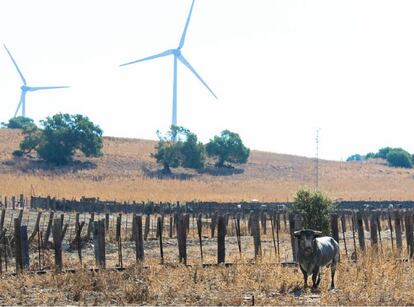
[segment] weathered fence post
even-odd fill
[[[122,215],[120,212],[119,214],[116,221],[116,235],[115,235],[118,247],[118,264],[120,268],[123,268],[122,249],[122,238],[121,231],[122,219]]]
[[[344,215],[341,215],[341,219],[340,217],[341,223],[341,227],[343,236],[344,246],[346,254],[347,259],[348,257],[348,253],[346,241],[346,220]],[[338,242],[339,244],[339,241]]]
[[[28,269],[30,264],[29,248],[29,244],[27,232],[27,225],[22,225],[20,228],[21,232],[21,236],[22,254],[22,262],[23,268]]]
[[[45,235],[44,236],[43,246],[46,246],[48,244],[51,231],[52,227],[53,217],[54,217],[54,213],[52,210],[49,214],[49,219]]]
[[[143,242],[142,221],[142,215],[136,215],[136,213],[133,217],[133,223],[135,223],[135,230],[136,232],[134,236],[135,243],[136,259],[137,263],[139,262],[143,262],[144,260],[144,246]]]
[[[54,248],[55,264],[55,268],[56,272],[61,272],[62,270],[62,221],[60,218],[56,218],[55,220],[54,218],[53,229],[53,235],[52,233]]]
[[[358,212],[357,215],[357,227],[359,244],[361,251],[365,252],[365,238],[364,229],[363,220],[361,212]]]
[[[14,241],[15,247],[15,254],[16,274],[17,274],[21,273],[23,269],[22,250],[21,230],[21,227],[20,222],[18,218],[14,218],[14,235],[15,243]]]
[[[261,242],[260,230],[259,215],[257,214],[252,214],[251,217],[251,230],[254,242],[254,246],[255,258],[256,260],[257,257],[262,255]]]
[[[2,209],[1,213],[0,224],[0,229],[1,231],[4,227],[4,223],[6,211],[6,209]]]
[[[186,215],[184,214],[179,214],[178,216],[177,231],[177,237],[179,252],[179,261],[184,263],[186,266],[187,262],[187,248],[186,244],[187,234],[186,219]]]
[[[370,217],[370,233],[371,247],[376,251],[378,251],[378,234],[377,232],[378,228],[376,214],[377,213],[373,212],[372,213]]]
[[[217,250],[217,254],[218,264],[223,263],[225,263],[225,243],[226,229],[226,225],[225,220],[226,220],[225,216],[219,216],[218,219],[217,239],[218,248]]]
[[[145,223],[144,236],[144,240],[147,241],[149,232],[150,230],[150,214],[147,214],[146,216]]]
[[[34,228],[32,233],[29,238],[29,242],[32,242],[36,236],[38,232],[39,228],[40,220],[41,216],[41,212],[38,212]]]
[[[396,210],[398,211],[395,211],[395,222],[394,220],[395,225],[396,241],[396,246],[399,254],[402,249],[402,235],[401,220],[400,211]]]
[[[203,260],[203,256],[202,239],[202,214],[200,213],[197,218],[197,227],[199,242],[200,250],[201,260]]]
[[[412,213],[410,212],[406,212],[405,215],[405,227],[406,231],[407,251],[410,258],[413,258],[414,254],[414,241],[413,228]]]
[[[94,222],[93,233],[93,237],[96,263],[99,267],[104,269],[106,266],[105,244],[105,219],[102,219],[102,220]]]
[[[334,214],[331,214],[331,231],[333,239],[335,239],[339,244],[339,237],[338,220],[338,215],[336,213],[332,213]]]
[[[157,222],[157,231],[159,235],[159,239],[160,251],[161,264],[164,264],[164,260],[163,245],[163,226],[162,217],[158,217]]]
[[[391,242],[392,251],[394,251],[394,247],[393,232],[393,228],[391,214],[390,209],[388,209],[388,225],[390,230],[390,234]]]

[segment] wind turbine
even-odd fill
[[[22,111],[22,116],[25,117],[26,115],[26,102],[25,100],[27,92],[31,92],[41,90],[57,89],[64,88],[69,88],[69,86],[57,86],[39,87],[35,87],[27,86],[27,82],[13,57],[5,44],[4,47],[9,55],[14,65],[22,80],[23,84],[21,87],[21,93],[20,98],[14,117],[16,117],[21,107]]]
[[[124,66],[140,62],[142,62],[162,57],[173,55],[174,70],[173,77],[173,95],[172,118],[172,125],[177,126],[177,61],[179,61],[187,67],[199,80],[210,92],[217,100],[217,97],[211,89],[207,84],[196,71],[182,53],[181,49],[183,48],[185,41],[186,35],[190,20],[195,1],[193,0],[191,6],[189,14],[187,18],[186,23],[178,47],[175,49],[169,49],[161,53],[130,62],[121,65],[119,66]]]

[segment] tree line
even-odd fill
[[[349,161],[363,161],[371,159],[382,159],[386,161],[389,165],[393,167],[412,168],[414,164],[414,155],[405,150],[401,148],[383,147],[378,152],[374,153],[375,152],[370,152],[365,155],[357,154],[352,155],[346,159]]]
[[[90,121],[88,117],[79,114],[73,115],[59,113],[40,121],[40,127],[36,126],[32,119],[20,116],[12,118],[6,123],[2,123],[2,128],[17,129],[22,129],[23,138],[18,149],[13,152],[13,156],[20,157],[36,152],[38,157],[45,161],[59,166],[68,164],[73,161],[75,153],[79,152],[88,157],[97,157],[102,156],[103,141],[102,136],[103,132],[101,128]],[[171,174],[171,169],[179,167],[201,170],[205,168],[207,156],[215,161],[215,166],[219,168],[230,167],[234,163],[239,164],[246,163],[251,151],[245,146],[237,133],[226,130],[222,131],[220,135],[214,137],[205,145],[198,141],[197,135],[186,128],[177,126],[172,126],[164,135],[157,131],[158,141],[154,151],[151,155],[161,167],[164,174]]]

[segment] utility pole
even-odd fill
[[[320,131],[319,127],[316,131],[316,139],[315,137],[316,145],[316,150],[315,167],[315,188],[317,192],[319,189],[319,129]]]

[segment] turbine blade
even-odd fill
[[[196,0],[193,0],[192,3],[189,14],[187,18],[187,20],[181,37],[178,49],[180,49],[184,46],[185,40],[186,35],[190,20],[192,13],[193,8],[195,1]]]
[[[25,99],[25,92],[23,91],[22,90],[19,102],[16,110],[14,116],[15,118],[17,115],[19,110]]]
[[[6,46],[5,44],[4,47],[9,55],[17,70],[22,80],[24,85],[26,85],[26,81],[23,75],[18,66],[13,57]]]
[[[136,63],[145,61],[170,55],[174,53],[174,50],[170,49],[161,53],[147,57],[137,60],[123,64],[119,65],[122,66],[124,66]]]
[[[177,56],[180,61],[197,77],[210,92],[216,99],[218,99],[217,97],[211,89],[201,77],[195,70],[191,65],[184,57],[181,53],[180,55]]]
[[[31,91],[44,90],[55,89],[68,88],[71,86],[53,86],[49,87],[31,87],[27,90]]]

